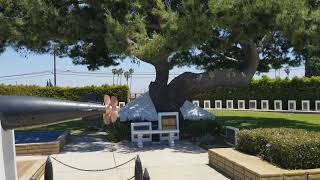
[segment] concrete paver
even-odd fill
[[[87,133],[83,134],[82,133],[71,136],[71,140],[65,147],[63,152],[52,156],[70,165],[86,169],[100,169],[112,167],[115,165],[114,163],[112,150],[115,149],[114,153],[116,164],[120,164],[132,158],[137,155],[139,155],[142,162],[143,168],[147,168],[152,180],[205,180],[209,179],[216,180],[223,180],[228,179],[212,168],[208,166],[208,156],[207,151],[199,147],[188,142],[177,142],[176,146],[172,148],[165,144],[146,144],[144,148],[138,149],[135,144],[130,143],[116,144],[108,142],[104,139],[105,135],[100,135]],[[116,169],[104,172],[83,172],[71,169],[60,164],[53,160],[54,175],[54,179],[81,180],[96,180],[100,179],[119,180],[126,180],[134,175],[134,163],[133,161]],[[42,156],[18,156],[18,160],[25,159],[33,159],[46,158]]]

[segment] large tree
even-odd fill
[[[305,38],[305,47],[306,48],[302,49],[302,53],[305,58],[305,76],[309,77],[314,76],[320,76],[320,40],[319,36],[320,32],[320,1],[318,0],[308,0],[307,3],[308,9],[309,7],[308,16],[309,18],[306,20],[305,25],[306,29],[304,34]]]
[[[90,70],[95,70],[102,66],[106,67],[119,64],[126,57],[131,57],[133,63],[141,61],[154,65],[156,72],[156,78],[149,86],[149,92],[157,111],[178,111],[188,97],[201,92],[220,86],[230,86],[234,87],[247,86],[257,70],[262,71],[268,71],[271,67],[285,65],[297,65],[302,61],[301,53],[306,49],[304,45],[306,39],[310,39],[310,35],[319,29],[319,11],[309,7],[310,0],[166,0],[0,0],[0,47],[3,52],[8,45],[18,50],[27,49],[37,53],[49,53],[54,47],[63,56],[71,57],[75,64],[86,64]],[[185,72],[169,82],[169,72],[173,67],[182,65],[196,66],[204,71],[200,73]],[[318,29],[307,28],[306,21],[310,27],[315,25]]]

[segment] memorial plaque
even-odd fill
[[[222,109],[222,101],[220,100],[216,100],[215,103],[215,109]]]
[[[245,100],[238,100],[238,109],[245,109]]]
[[[158,113],[158,124],[159,130],[179,130],[179,113],[177,112],[160,112],[162,113]],[[168,140],[169,136],[169,134],[164,133],[160,136],[160,140]],[[179,138],[179,134],[177,133],[175,133],[173,138],[176,140],[180,139]]]
[[[269,101],[267,100],[262,100],[261,103],[261,109],[264,110],[268,110],[269,108]]]
[[[318,101],[315,101],[315,106],[316,108],[315,107],[316,111],[320,111],[320,101],[316,100]]]
[[[227,109],[233,109],[233,100],[227,100]]]
[[[199,108],[200,104],[198,100],[194,100],[192,103],[196,106],[198,106]]]
[[[306,100],[303,100],[302,103],[302,110],[305,111],[309,111],[310,109],[310,101]]]
[[[282,110],[282,101],[280,100],[275,100],[274,103],[274,110]]]
[[[239,131],[239,129],[234,127],[228,126],[226,126],[226,142],[231,145],[234,146],[238,145],[237,144],[236,137],[236,135]]]
[[[204,109],[211,109],[211,104],[210,100],[204,100]]]
[[[147,131],[152,129],[151,126],[151,122],[139,122],[135,123],[131,123],[131,133],[141,131]],[[147,134],[143,134],[142,136],[142,140],[143,142],[150,141],[151,141],[151,135]],[[138,140],[138,135],[136,134],[131,134],[131,141],[133,142],[137,142]]]
[[[125,106],[125,102],[119,102],[119,107],[120,109]]]
[[[162,130],[173,130],[177,129],[177,122],[176,115],[165,115],[167,116],[162,116],[161,118],[161,122]]]
[[[256,100],[250,100],[249,103],[249,109],[256,109],[257,108],[257,104]]]
[[[296,101],[294,100],[289,100],[288,103],[288,110],[294,110],[295,112],[296,108]]]

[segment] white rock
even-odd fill
[[[189,101],[185,101],[184,105],[180,108],[180,110],[185,120],[215,120],[215,116],[211,113],[198,106],[195,106],[194,104]]]
[[[129,103],[119,111],[120,122],[121,121],[156,121],[158,120],[158,116],[153,103],[150,97],[148,92]],[[215,120],[215,119],[214,115],[205,110],[200,107],[193,105],[190,101],[186,101],[182,107],[180,109],[184,118],[184,119],[189,120]]]

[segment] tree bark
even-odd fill
[[[169,71],[170,69],[169,64],[166,59],[163,59],[163,60],[156,64],[154,64],[156,71],[156,77],[155,81],[151,82],[149,86],[149,93],[157,112],[168,112],[177,110],[171,107],[172,102],[168,97],[169,90],[168,87]]]
[[[242,87],[247,86],[250,82],[256,71],[258,64],[258,49],[255,43],[251,42],[244,43],[240,43],[245,56],[245,62],[240,70],[230,69],[219,69],[212,71],[201,73],[196,73],[186,72],[180,75],[174,79],[168,84],[170,64],[168,62],[166,58],[154,65],[156,70],[156,77],[155,81],[151,82],[149,86],[149,93],[152,100],[155,106],[157,112],[179,112],[181,107],[187,99],[193,95],[212,89],[223,86],[224,87]]]

